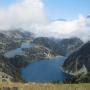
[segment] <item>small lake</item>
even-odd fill
[[[21,49],[27,48],[31,48],[35,46],[34,44],[26,43],[22,43],[21,47],[19,48],[17,48],[13,50],[6,52],[4,56],[8,58],[11,58],[16,56],[17,55],[25,55],[25,52]]]
[[[25,68],[22,69],[22,76],[25,80],[29,82],[29,81],[32,82],[53,82],[51,81],[55,82],[53,81],[59,81],[63,82],[65,79],[67,75],[64,75],[66,74],[62,72],[60,68],[60,64],[61,65],[64,63],[65,59],[65,57],[55,57],[57,58],[53,58],[52,60],[44,60],[36,62],[33,63],[29,65]]]

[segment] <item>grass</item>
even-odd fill
[[[2,83],[1,85],[0,83],[0,88],[1,88],[6,87],[4,88],[8,87],[10,88],[17,87],[18,89],[19,90],[90,90],[90,84],[38,84],[32,83],[28,84],[14,83],[8,83],[10,84],[6,83]],[[2,89],[2,90],[3,90],[4,89]],[[6,89],[5,88],[5,90],[6,90]],[[0,90],[1,90],[1,89],[0,89]]]

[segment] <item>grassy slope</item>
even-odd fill
[[[17,83],[19,84],[15,83],[17,84],[13,83],[8,84],[6,83],[2,83],[4,84],[0,84],[0,88],[5,87],[10,87],[10,88],[14,87],[18,87],[19,89],[20,90],[90,90],[90,84],[33,84],[35,83],[27,84],[23,84]]]

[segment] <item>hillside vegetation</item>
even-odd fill
[[[7,84],[3,83],[5,84],[0,84],[0,88],[2,88],[2,90],[90,90],[90,84],[37,84],[33,83],[29,84],[24,84],[24,85],[19,83],[17,84],[13,83],[9,84],[5,83]],[[5,89],[6,88],[8,89]]]

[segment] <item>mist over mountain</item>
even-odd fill
[[[75,36],[73,37],[78,37],[85,41],[90,40],[90,31],[89,33],[90,27],[90,18],[88,14],[88,16],[78,15],[80,16],[76,19],[70,20],[69,21],[67,17],[67,20],[63,20],[62,18],[59,20],[51,20],[47,17],[47,13],[45,11],[45,6],[43,0],[21,0],[23,1],[18,1],[12,5],[11,5],[6,8],[7,7],[3,8],[5,7],[0,7],[0,31],[3,30],[8,30],[12,29],[13,30],[15,28],[23,28],[23,29],[31,32],[35,34],[35,36],[40,37],[46,37],[63,38],[69,38]],[[36,7],[38,8],[35,8]]]
[[[83,45],[83,41],[76,37],[69,38],[67,39],[68,38],[64,39],[57,39],[45,37],[40,37],[35,39],[34,38],[33,43],[36,43],[34,44],[39,45],[44,46],[48,48],[53,52],[58,55],[61,55],[66,56],[70,54],[76,50]]]

